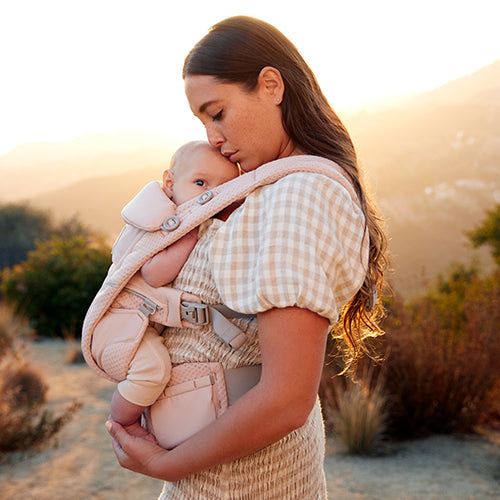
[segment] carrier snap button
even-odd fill
[[[180,224],[180,218],[174,215],[165,219],[160,228],[166,231],[172,231],[176,229]]]
[[[198,197],[198,203],[202,205],[206,203],[213,198],[213,195],[212,191],[207,191],[203,193]]]

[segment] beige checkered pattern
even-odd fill
[[[246,313],[256,313],[275,307],[297,306],[314,311],[335,323],[342,307],[356,292],[363,282],[367,265],[369,242],[365,232],[365,220],[361,211],[353,202],[348,192],[337,182],[319,174],[295,173],[253,192],[239,211],[233,214],[216,235],[211,252],[211,262],[214,279],[224,304],[235,310]]]

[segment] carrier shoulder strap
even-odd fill
[[[332,161],[320,157],[299,155],[273,161],[263,165],[257,169],[229,181],[179,206],[175,215],[168,215],[156,230],[145,231],[138,240],[136,245],[120,262],[119,266],[111,265],[103,284],[91,304],[84,320],[81,347],[86,361],[95,371],[102,372],[93,359],[91,353],[91,344],[93,331],[116,297],[142,265],[154,255],[170,245],[187,233],[235,202],[245,198],[254,190],[265,185],[273,183],[289,174],[303,172],[322,174],[334,180],[348,191],[353,202],[359,206],[359,201],[356,193],[344,170]]]

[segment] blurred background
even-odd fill
[[[205,139],[203,127],[192,115],[184,95],[181,71],[185,55],[214,22],[233,15],[250,15],[272,23],[293,41],[316,75],[321,88],[351,133],[362,168],[387,226],[390,253],[389,288],[384,295],[386,336],[369,347],[385,361],[378,364],[367,358],[360,363],[356,384],[338,374],[340,366],[327,355],[320,391],[328,433],[338,439],[332,453],[386,454],[399,439],[460,432],[483,436],[484,460],[460,444],[467,454],[458,459],[454,480],[436,479],[435,472],[453,470],[449,462],[440,462],[413,484],[436,486],[427,497],[488,498],[498,489],[500,389],[500,53],[496,0],[344,1],[275,2],[120,0],[18,0],[0,3],[0,477],[4,498],[64,498],[64,488],[71,488],[74,498],[136,498],[148,489],[159,494],[159,484],[119,470],[103,428],[113,387],[81,364],[78,343],[84,315],[110,264],[110,246],[123,225],[119,212],[144,184],[160,177],[174,150],[186,140]],[[369,498],[386,469],[362,485],[355,480],[368,470],[342,474],[336,461],[329,474],[334,493],[342,482]],[[27,460],[14,454],[34,449],[42,452]],[[61,447],[54,452],[52,437],[61,435]],[[393,498],[410,498],[403,486]],[[419,471],[427,456],[406,471]],[[329,354],[337,352],[336,343],[329,341]],[[438,456],[445,444],[430,452]]]

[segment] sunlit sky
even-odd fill
[[[70,141],[89,131],[104,133],[132,128],[158,132],[175,143],[204,136],[202,127],[191,114],[186,101],[180,74],[184,57],[212,24],[226,17],[243,14],[260,18],[273,24],[292,40],[315,73],[323,90],[334,107],[341,111],[392,95],[402,95],[431,89],[467,74],[500,58],[500,38],[498,33],[499,5],[498,0],[422,0],[418,1],[392,0],[310,0],[281,2],[266,0],[238,1],[174,0],[0,0],[0,155],[20,143],[39,141]]]

